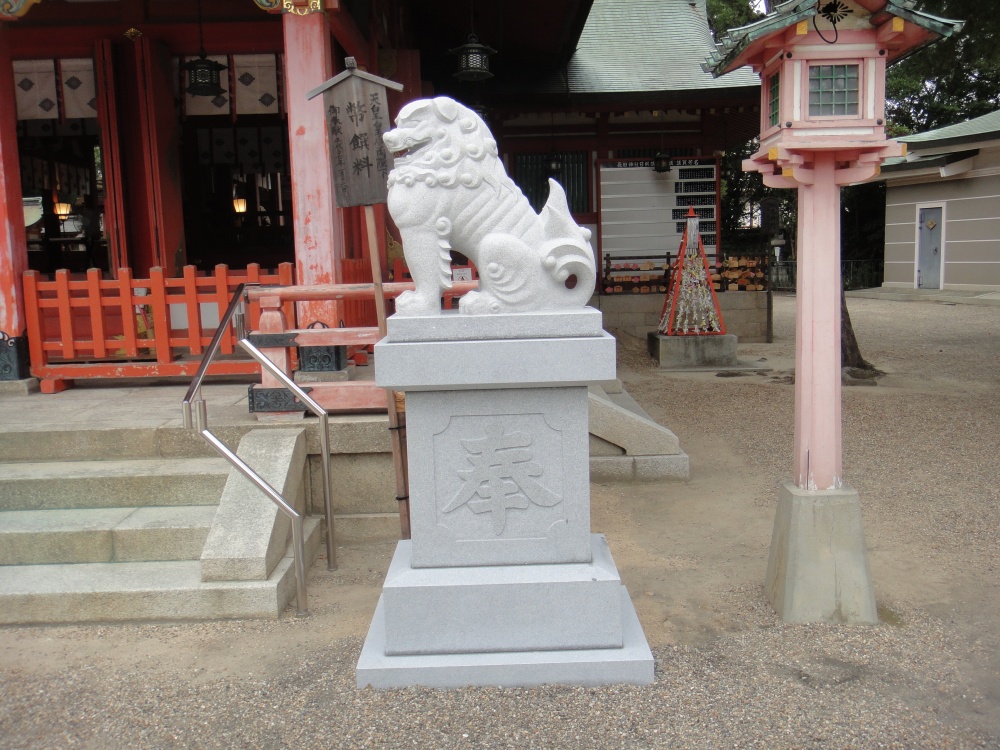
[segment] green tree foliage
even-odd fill
[[[887,78],[887,116],[896,129],[891,135],[898,135],[902,132],[922,132],[980,116],[1000,108],[1000,14],[995,3],[978,0],[921,0],[915,7],[932,15],[967,21],[964,30],[958,34],[919,51],[890,68]]]
[[[748,0],[707,0],[707,8],[710,26],[717,40],[729,29],[745,25],[758,18],[762,15],[755,12],[752,6],[754,4]]]

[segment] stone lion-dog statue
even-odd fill
[[[399,113],[395,128],[383,134],[385,145],[396,155],[388,180],[388,208],[401,234],[404,255],[416,289],[402,293],[395,303],[398,315],[439,315],[441,292],[452,287],[450,250],[454,249],[471,259],[479,274],[480,291],[467,293],[458,304],[464,314],[491,314],[581,307],[589,301],[597,278],[589,230],[574,223],[563,188],[550,178],[548,202],[537,214],[515,183],[506,174],[490,130],[476,113],[448,97],[409,102]]]

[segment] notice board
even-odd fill
[[[700,230],[707,255],[715,255],[718,247],[719,185],[718,159],[714,157],[681,157],[673,160],[671,171],[664,173],[654,172],[652,159],[615,159],[599,161],[599,246],[603,255],[612,259],[667,253],[676,254],[685,228],[685,216],[692,205],[700,221]]]

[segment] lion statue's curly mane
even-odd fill
[[[440,311],[440,292],[451,287],[450,252],[453,248],[470,258],[480,274],[480,290],[463,296],[459,306],[463,313],[495,313],[580,307],[589,300],[597,277],[589,230],[580,227],[572,220],[561,185],[550,179],[550,195],[541,212],[537,214],[503,168],[494,138],[481,118],[471,110],[446,97],[409,102],[398,115],[396,128],[384,134],[386,146],[396,154],[389,180],[389,210],[401,233],[404,254],[416,288],[398,297],[396,308],[399,315],[433,314]]]

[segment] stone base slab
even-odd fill
[[[39,392],[40,386],[39,379],[34,377],[29,377],[12,380],[0,380],[0,395],[8,394],[19,395],[27,395]]]
[[[473,686],[526,687],[555,684],[589,687],[616,684],[648,685],[654,681],[654,660],[627,592],[622,585],[620,592],[620,616],[623,628],[623,648],[390,656],[385,655],[385,603],[380,597],[356,670],[356,686],[388,689],[415,686],[450,689]]]
[[[619,615],[621,581],[604,537],[591,535],[593,563],[416,569],[410,566],[412,547],[408,540],[399,542],[384,584],[382,599],[385,613],[385,651],[388,655],[560,650],[569,649],[618,648],[623,646],[622,621]]]
[[[660,369],[681,369],[695,367],[732,366],[737,365],[737,352],[738,340],[736,336],[731,334],[717,335],[665,336],[651,331],[648,335],[648,352],[658,361]]]
[[[477,340],[598,337],[602,335],[602,316],[599,310],[589,307],[584,308],[554,311],[538,311],[492,315],[471,315],[453,311],[443,311],[437,315],[390,316],[387,321],[387,339],[396,343]]]
[[[542,338],[396,343],[386,338],[375,344],[375,365],[376,383],[381,387],[410,392],[417,391],[525,388],[581,384],[612,379],[616,376],[615,352],[616,340],[603,331],[597,336],[570,338]]]
[[[847,486],[836,490],[804,490],[787,481],[780,486],[765,584],[766,596],[783,621],[791,623],[816,622],[860,624],[876,624],[878,619],[865,541],[859,495],[853,488]]]
[[[647,456],[629,456],[591,457],[590,462],[590,478],[592,482],[619,481],[623,482],[686,481],[690,480],[690,464],[688,455],[683,452],[673,455]]]

